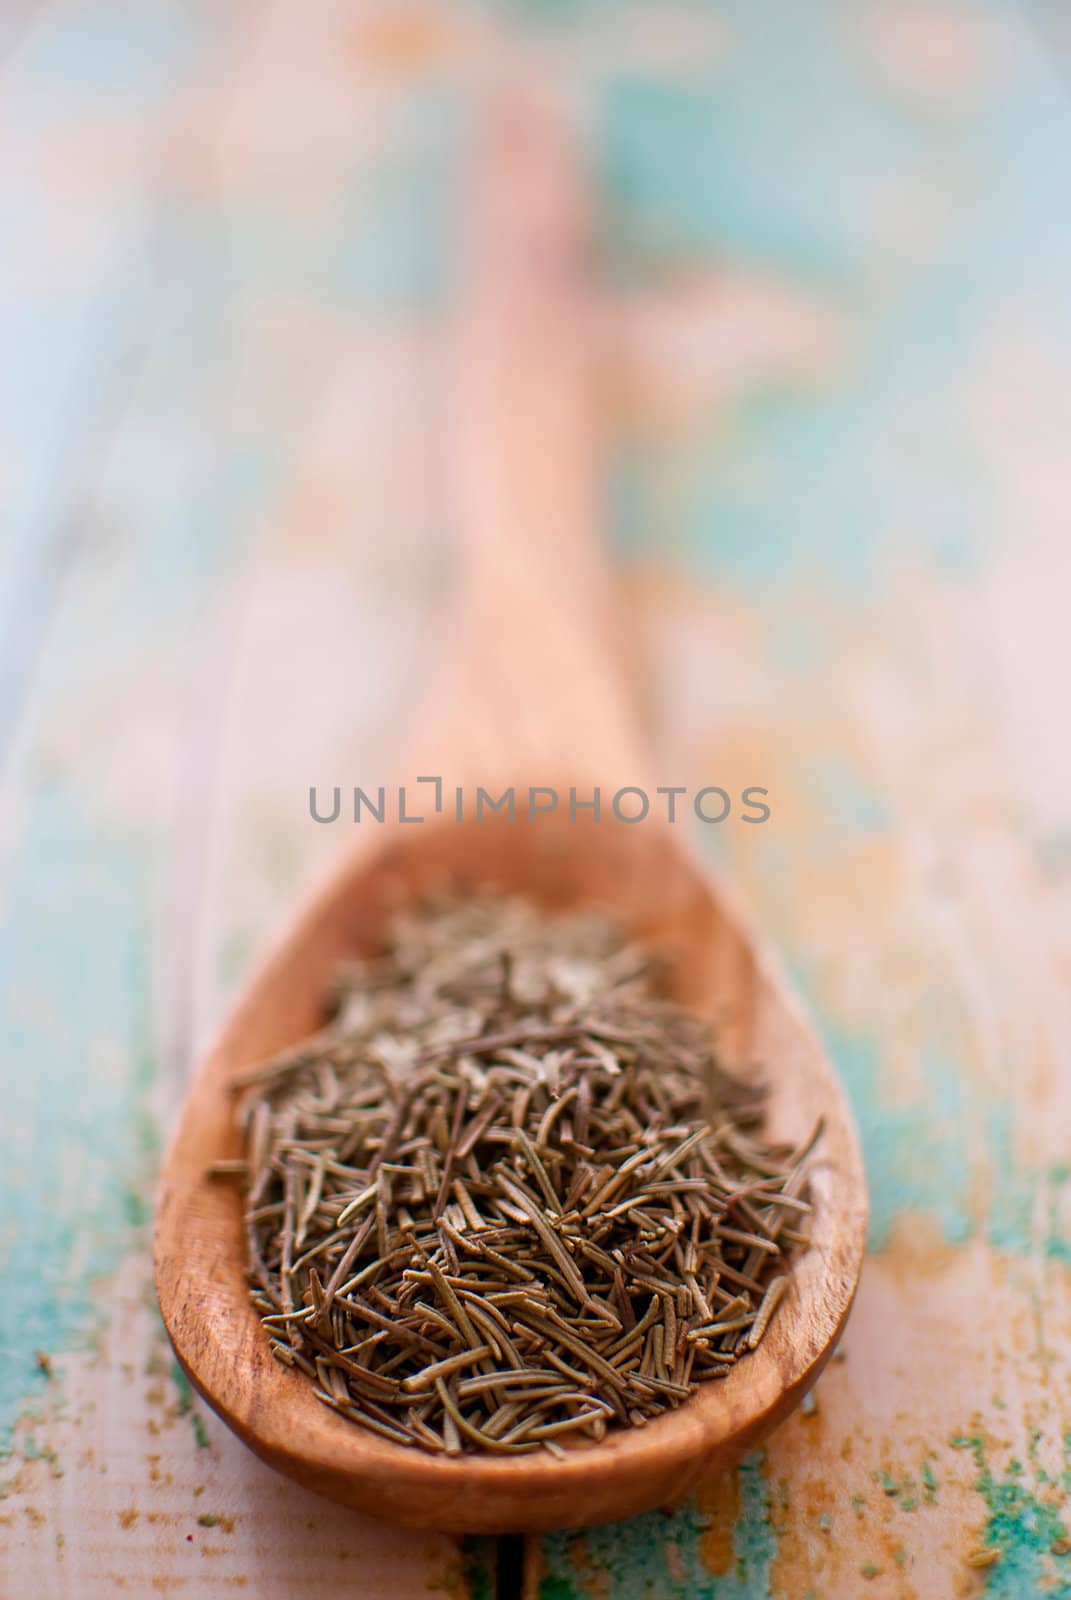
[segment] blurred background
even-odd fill
[[[468,134],[487,78],[506,49],[558,96],[589,162],[598,213],[607,357],[604,509],[668,783],[770,788],[770,824],[704,830],[701,842],[787,956],[850,1088],[864,1138],[872,1195],[871,1258],[842,1363],[764,1452],[675,1516],[530,1545],[524,1560],[533,1596],[713,1596],[1071,1594],[1066,1498],[1071,1487],[1069,1105],[1071,752],[1067,737],[1071,376],[1069,23],[1055,0],[727,0],[647,6],[602,0],[276,4],[265,0],[8,0],[0,12],[0,1314],[0,1594],[34,1576],[39,1596],[167,1592],[280,1594],[329,1579],[339,1593],[492,1593],[494,1550],[392,1532],[290,1491],[258,1464],[178,1384],[153,1308],[146,1244],[155,1162],[190,1066],[297,894],[347,840],[308,821],[308,786],[378,782],[435,669],[451,528],[444,500],[449,330]]]

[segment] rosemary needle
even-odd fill
[[[723,1070],[706,1023],[665,999],[654,962],[596,914],[544,915],[525,902],[485,897],[430,906],[398,917],[389,949],[346,969],[332,989],[334,1012],[317,1034],[239,1075],[245,1155],[214,1165],[213,1174],[243,1183],[251,1295],[276,1358],[310,1378],[322,1403],[382,1438],[435,1453],[564,1453],[617,1427],[635,1427],[684,1402],[700,1383],[724,1377],[759,1344],[788,1287],[787,1267],[808,1211],[806,1162],[821,1126],[792,1149],[764,1138],[762,1091]]]

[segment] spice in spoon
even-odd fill
[[[763,1337],[787,1286],[786,1265],[807,1211],[805,1162],[819,1130],[799,1150],[771,1144],[762,1136],[763,1091],[730,1075],[717,1063],[707,1023],[663,997],[656,961],[596,914],[547,915],[518,900],[487,897],[443,904],[398,918],[387,953],[341,971],[324,1030],[240,1077],[246,1160],[222,1168],[244,1175],[251,1290],[276,1358],[307,1375],[322,1402],[383,1438],[440,1453],[552,1451],[644,1423],[687,1399],[699,1382],[724,1377]]]

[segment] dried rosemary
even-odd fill
[[[317,1035],[242,1075],[246,1161],[220,1164],[244,1177],[252,1297],[277,1358],[309,1376],[322,1402],[384,1438],[440,1453],[554,1451],[620,1426],[638,1426],[683,1401],[703,1379],[723,1377],[762,1337],[786,1287],[785,1265],[807,1207],[805,1160],[819,1130],[798,1151],[771,1145],[761,1138],[762,1093],[719,1068],[706,1024],[660,996],[654,960],[596,915],[545,916],[519,901],[483,898],[403,916],[387,953],[343,970],[331,998],[331,1022]]]

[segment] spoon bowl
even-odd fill
[[[318,1492],[397,1523],[469,1533],[538,1531],[623,1518],[680,1499],[704,1474],[730,1465],[762,1439],[801,1399],[831,1354],[853,1300],[865,1239],[866,1196],[857,1137],[839,1082],[768,955],[668,826],[571,819],[565,813],[511,824],[504,814],[462,824],[378,829],[374,848],[360,852],[315,902],[257,979],[193,1086],[161,1185],[155,1241],[158,1295],[168,1332],[183,1370],[211,1406],[269,1464]],[[666,957],[674,997],[710,1020],[724,1065],[739,1073],[760,1072],[769,1089],[767,1129],[776,1140],[801,1141],[821,1114],[825,1126],[811,1166],[811,1242],[793,1262],[788,1291],[763,1341],[723,1379],[706,1382],[682,1406],[637,1429],[616,1430],[557,1459],[540,1455],[445,1458],[382,1440],[327,1409],[303,1375],[274,1361],[247,1291],[241,1201],[233,1186],[207,1175],[209,1163],[241,1154],[230,1084],[238,1072],[321,1025],[323,999],[337,961],[381,947],[391,913],[436,892],[486,888],[519,894],[548,910],[595,906],[613,915],[630,935]]]

